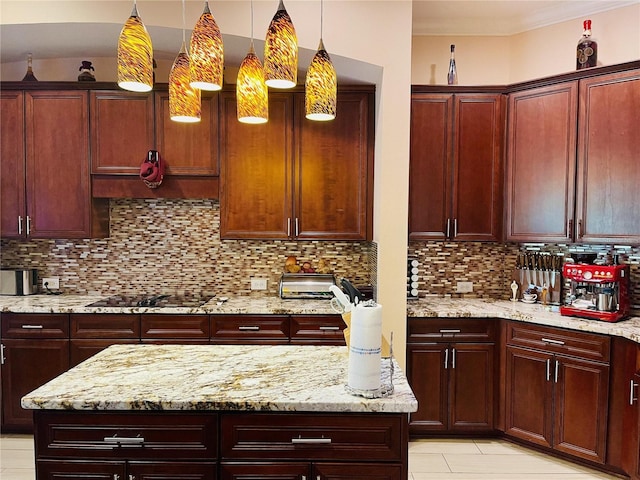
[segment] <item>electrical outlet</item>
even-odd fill
[[[458,282],[456,286],[456,292],[459,293],[472,293],[473,291],[473,282]]]
[[[57,290],[60,288],[59,281],[59,277],[46,277],[42,279],[42,284],[43,288],[47,288],[51,290]]]
[[[253,278],[253,277],[250,279],[251,283],[251,290],[266,290],[267,288],[267,279],[259,278]]]

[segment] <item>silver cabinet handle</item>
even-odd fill
[[[439,332],[442,333],[447,333],[451,334],[455,333],[459,333],[462,331],[459,329],[440,329]]]
[[[450,220],[448,217],[446,227],[446,237],[449,238],[450,234]]]
[[[454,233],[453,238],[457,237],[457,218],[454,218]]]
[[[18,217],[18,232],[21,236],[23,229],[23,224],[22,217],[20,214]]]
[[[288,217],[287,222],[287,236],[290,237],[291,235],[291,219],[292,218]]]
[[[634,390],[640,385],[636,383],[635,383],[633,379],[631,379],[630,384],[630,389],[629,404],[632,405],[638,400],[638,397],[634,396]]]
[[[559,362],[558,359],[557,361],[556,359],[555,365],[554,380],[556,384],[558,381]]]
[[[142,446],[145,440],[144,437],[119,437],[114,435],[113,437],[104,437],[103,441],[104,443],[121,445],[134,446]]]
[[[24,324],[20,327],[23,329],[42,329],[44,328],[43,325],[36,325]]]
[[[565,345],[565,342],[553,339],[548,339],[543,337],[541,340],[546,343],[548,343],[558,345]]]
[[[449,352],[448,347],[446,350],[445,348],[445,353],[444,368],[447,369],[448,367],[448,360]]]
[[[292,444],[329,444],[332,442],[331,438],[327,438],[323,437],[319,438],[303,438],[300,436],[297,438],[292,438],[291,441]]]
[[[549,381],[550,379],[550,359],[547,359],[546,362],[546,380]]]
[[[328,331],[335,331],[340,330],[340,327],[336,326],[321,326],[320,325],[319,330]]]
[[[0,344],[0,364],[3,365],[5,364],[6,356],[5,358],[4,352],[5,348],[4,344]]]
[[[31,231],[31,221],[30,216],[26,216],[26,234],[29,235],[30,235]]]
[[[258,331],[260,330],[260,326],[256,325],[248,326],[242,326],[242,325],[237,328],[241,331]]]
[[[131,474],[127,477],[129,477],[129,480],[135,480],[135,476]]]
[[[454,348],[452,348],[452,369],[455,369],[456,357],[456,349]]]
[[[113,476],[113,480],[120,480],[120,476],[118,474],[114,474]]]
[[[297,237],[299,234],[299,220],[296,216],[295,221],[295,236]]]

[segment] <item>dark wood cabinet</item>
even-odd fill
[[[140,462],[110,461],[95,461],[85,462],[66,460],[52,460],[44,459],[38,461],[36,465],[39,479],[48,480],[76,480],[80,478],[95,480],[123,480],[127,478],[131,480],[165,480],[178,478],[188,480],[216,480],[216,463],[168,462]]]
[[[141,339],[143,343],[201,343],[205,344],[209,343],[210,331],[210,323],[208,315],[180,315],[158,314],[141,314]]]
[[[510,322],[507,326],[505,430],[506,434],[573,456],[603,464],[606,460],[609,389],[609,368],[610,338],[581,332],[572,332],[546,327],[516,325]]]
[[[0,318],[2,337],[2,427],[4,432],[31,432],[33,427],[33,411],[21,409],[21,400],[23,396],[67,370],[69,366],[69,317],[65,314],[19,314],[3,313]]]
[[[300,345],[346,345],[343,330],[347,327],[341,315],[292,315],[290,318],[290,343]]]
[[[505,231],[507,241],[520,241],[568,242],[572,240],[574,214],[575,169],[578,85],[576,81],[531,89],[509,95],[508,117]]]
[[[373,161],[373,94],[368,91],[360,92],[339,92],[336,119],[330,122],[314,122],[304,119],[304,96],[299,93],[269,93],[269,121],[262,125],[248,125],[237,122],[235,96],[231,91],[220,95],[221,149],[221,238],[315,239],[366,240],[372,237]]]
[[[407,375],[418,402],[418,411],[410,414],[409,428],[412,435],[439,432],[489,432],[494,430],[495,390],[495,322],[491,320],[446,320],[423,318],[409,318],[407,352]]]
[[[211,315],[211,343],[218,344],[263,344],[267,345],[282,344],[288,344],[290,327],[289,316],[285,315]]]
[[[402,480],[402,468],[398,465],[355,463],[298,463],[292,462],[286,463],[282,462],[256,463],[226,463],[222,462],[220,480],[263,480],[267,478],[271,480],[299,480],[309,478],[327,480]]]
[[[640,189],[638,185],[640,178],[640,135],[640,117],[638,110],[640,103],[640,69],[627,72],[604,75],[580,80],[579,89],[576,212],[577,228],[575,234],[576,241],[591,243],[640,243]]]
[[[6,237],[29,238],[82,238],[103,237],[108,234],[108,201],[92,198],[89,169],[89,141],[88,92],[83,90],[71,91],[56,91],[38,90],[25,92],[15,96],[10,92],[3,92],[2,149],[2,168],[3,173],[2,214],[2,235]],[[4,116],[6,104],[10,120],[20,122],[12,126]],[[24,106],[20,107],[22,95],[24,99]],[[24,156],[20,157],[22,144]],[[7,191],[3,190],[8,181]]]
[[[504,96],[500,94],[464,93],[457,94],[419,93],[419,88],[414,86],[411,102],[411,123],[409,193],[409,239],[414,240],[439,240],[500,241],[502,236],[503,170]]]
[[[111,345],[116,344],[140,342],[140,316],[133,314],[70,314],[70,366],[73,367]]]

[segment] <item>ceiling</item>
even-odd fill
[[[510,35],[545,26],[628,5],[640,3],[639,0],[413,0],[413,35]],[[96,56],[115,57],[113,39],[119,35],[121,25],[111,24],[37,24],[3,25],[0,29],[0,59],[3,63],[23,61],[27,52],[38,52],[38,58],[82,57],[89,50]],[[175,45],[180,45],[181,31],[174,28],[147,26],[154,41],[154,54],[157,58],[172,61],[175,56]],[[232,64],[239,64],[246,53],[246,39],[225,34],[225,58]],[[301,59],[310,60],[314,52],[301,52]],[[84,38],[78,43],[77,38]]]

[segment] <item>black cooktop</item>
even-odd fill
[[[208,302],[214,296],[210,295],[201,295],[197,294],[181,296],[173,295],[150,294],[146,295],[117,295],[106,298],[86,306],[91,307],[149,307],[166,308],[170,307],[179,308],[189,308],[198,307]]]

